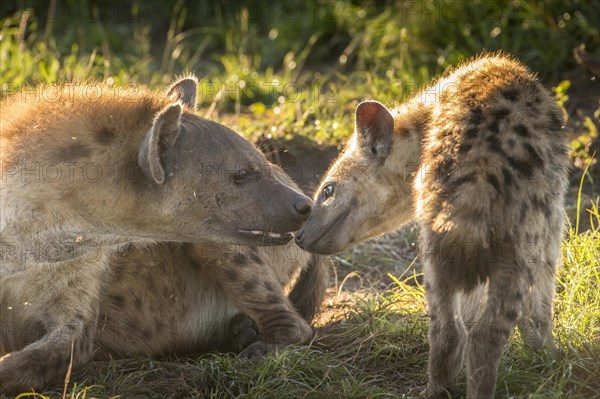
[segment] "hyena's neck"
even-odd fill
[[[392,163],[396,169],[396,173],[402,175],[404,181],[412,184],[416,174],[421,165],[423,145],[427,130],[429,128],[432,105],[422,101],[419,95],[409,101],[399,106],[392,111],[395,123],[394,128],[394,148],[392,152],[394,158]]]

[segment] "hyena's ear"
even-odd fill
[[[139,149],[138,156],[138,163],[145,174],[159,184],[165,183],[165,172],[162,157],[166,150],[174,144],[180,129],[180,118],[183,110],[181,104],[177,103],[167,107],[160,112],[156,117],[151,128],[146,135]]]
[[[394,120],[387,108],[377,101],[365,101],[358,105],[356,111],[356,131],[358,135],[359,142],[365,150],[380,158],[384,158],[388,155],[390,150],[394,126]]]
[[[181,101],[189,110],[194,110],[196,105],[196,99],[198,80],[195,76],[188,76],[190,77],[183,78],[179,80],[170,87],[166,95],[172,98],[176,101]]]

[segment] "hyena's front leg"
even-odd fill
[[[275,272],[270,268],[263,264],[264,260],[260,259],[255,253],[242,252],[238,253],[226,254],[218,265],[211,265],[211,270],[205,274],[222,287],[223,291],[239,310],[256,322],[260,335],[259,339],[241,352],[240,356],[249,358],[262,356],[285,346],[296,343],[304,342],[312,336],[312,330],[308,323],[298,313],[286,296]]]
[[[487,300],[480,318],[470,329],[467,350],[467,398],[493,398],[496,385],[498,364],[506,344],[516,325],[518,319],[522,316],[524,295],[528,289],[528,273],[523,270],[526,266],[517,264],[514,260],[506,260],[507,264],[497,264],[491,269],[496,271],[489,279]]]
[[[457,376],[462,366],[464,349],[466,338],[466,330],[460,315],[458,293],[453,288],[448,286],[445,281],[441,280],[434,270],[429,270],[426,264],[426,295],[431,321],[429,332],[430,351],[428,368],[429,380],[427,391],[427,396],[431,398],[441,397],[445,398],[453,389],[456,383]]]
[[[7,394],[13,394],[33,390],[39,390],[49,384],[63,381],[70,364],[76,368],[91,359],[93,336],[95,329],[95,320],[79,320],[75,318],[64,323],[47,333],[39,340],[18,351],[7,354],[0,359],[0,393]]]
[[[7,353],[0,360],[0,393],[9,395],[32,390],[40,390],[49,384],[59,382],[64,379],[70,365],[74,368],[88,361],[92,354],[94,337],[97,321],[100,278],[103,261],[83,266],[75,262],[65,265],[40,266],[21,275],[2,277],[2,310],[0,316],[3,346]]]

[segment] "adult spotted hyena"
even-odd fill
[[[313,334],[306,321],[312,317],[321,303],[327,282],[326,267],[320,256],[307,253],[293,244],[284,246],[256,247],[221,245],[209,242],[190,243],[166,243],[151,245],[146,248],[131,246],[123,249],[110,265],[111,273],[106,276],[100,298],[98,329],[95,339],[96,358],[115,358],[133,355],[158,356],[173,354],[190,354],[214,350],[240,352],[242,357],[256,357],[294,342],[301,342]],[[284,291],[297,272],[301,272],[287,300]]]
[[[311,217],[295,238],[301,247],[318,253],[331,253],[343,250],[376,235],[396,229],[414,217],[420,228],[426,292],[431,318],[428,393],[434,397],[453,387],[466,349],[467,367],[467,396],[473,398],[490,398],[494,393],[498,362],[507,339],[517,324],[530,344],[552,348],[552,305],[555,272],[563,227],[563,198],[567,181],[567,138],[561,113],[548,93],[524,66],[505,55],[484,55],[462,65],[405,103],[389,111],[378,102],[369,101],[359,104],[356,111],[356,131],[345,151],[330,169],[317,192]]]
[[[110,272],[104,280],[100,298],[98,332],[95,338],[96,355],[102,358],[135,355],[158,356],[170,354],[186,354],[214,350],[241,352],[241,357],[253,357],[310,337],[312,332],[306,321],[311,319],[322,301],[327,282],[327,268],[322,256],[310,254],[292,244],[264,247],[223,245],[206,241],[191,243],[160,243],[141,248],[135,245],[124,247],[110,263]],[[281,171],[274,167],[273,172],[290,187],[298,187]],[[283,292],[290,288],[289,301]],[[289,283],[293,280],[297,283],[291,288]]]
[[[250,143],[223,125],[203,119],[193,112],[196,94],[196,78],[186,78],[173,85],[165,95],[143,90],[121,89],[100,85],[68,85],[25,90],[2,101],[1,126],[0,245],[0,391],[7,393],[40,387],[64,374],[70,362],[75,368],[90,358],[97,329],[100,299],[111,260],[118,250],[129,244],[147,245],[156,242],[216,242],[223,245],[263,246],[288,243],[310,213],[312,201],[283,179]]]

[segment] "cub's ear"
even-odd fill
[[[365,150],[380,158],[384,158],[389,154],[394,127],[394,120],[387,108],[377,101],[366,101],[361,103],[357,107],[355,117],[355,128],[358,135],[359,141]]]
[[[196,105],[196,95],[197,91],[198,79],[194,76],[188,76],[190,77],[183,78],[179,80],[170,87],[166,95],[170,97],[175,101],[181,101],[189,110],[194,110]]]
[[[147,177],[153,179],[156,183],[161,184],[165,182],[165,172],[162,158],[167,149],[171,147],[175,142],[180,129],[180,120],[183,109],[181,104],[177,103],[167,107],[160,112],[156,117],[151,128],[146,135],[139,149],[138,156],[138,163],[141,168]]]

